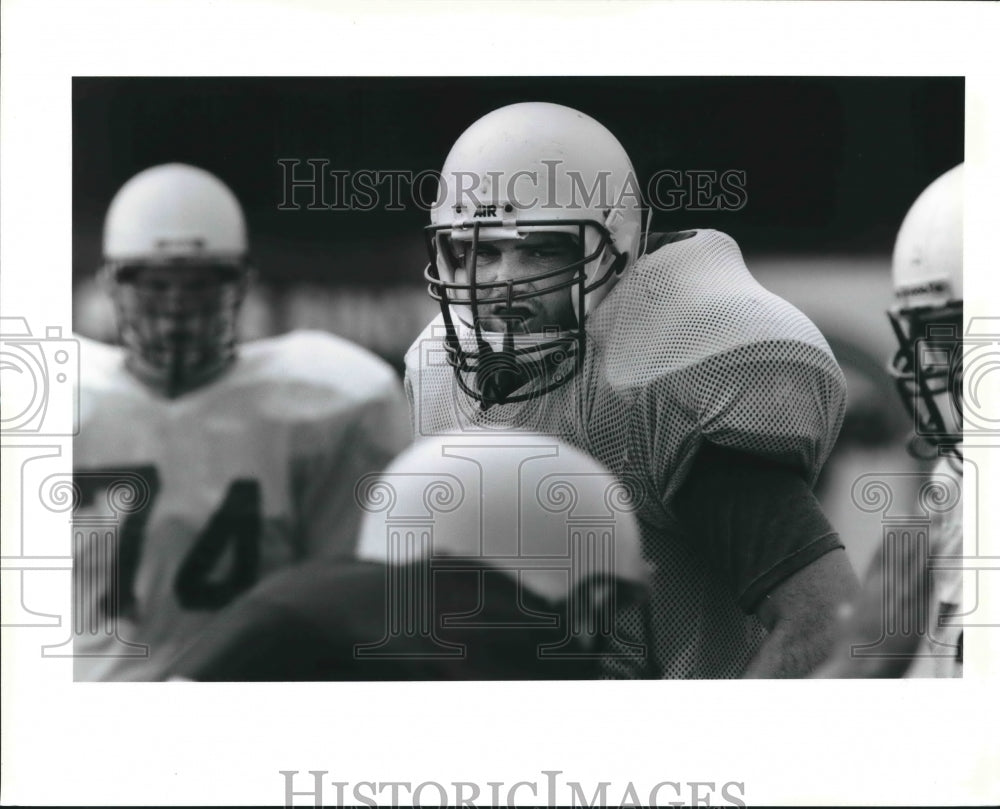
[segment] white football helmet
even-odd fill
[[[898,304],[888,312],[899,346],[889,366],[908,412],[913,412],[917,435],[960,456],[959,445],[962,439],[963,225],[963,168],[960,164],[932,182],[920,195],[909,210],[898,233],[892,260],[893,283]]]
[[[381,474],[368,476],[359,482],[355,495],[366,513],[359,533],[358,558],[399,566],[423,559],[431,570],[459,557],[471,567],[499,569],[551,603],[564,603],[576,586],[626,583],[641,589],[648,573],[641,558],[639,529],[633,513],[644,495],[638,481],[620,481],[590,456],[553,437],[527,433],[504,434],[478,432],[446,437],[438,436],[420,439],[395,459]]]
[[[440,302],[447,333],[449,359],[463,391],[485,405],[521,401],[541,395],[568,381],[580,366],[585,349],[585,318],[610,290],[618,276],[638,257],[641,232],[641,194],[631,162],[620,142],[604,126],[581,112],[557,104],[534,102],[505,106],[479,119],[460,136],[445,161],[438,195],[426,233],[430,262],[425,272],[431,296]],[[538,232],[566,233],[576,237],[580,258],[571,264],[514,281],[482,282],[476,278],[476,257],[480,241],[521,239]],[[514,335],[510,320],[505,334],[484,330],[482,311],[491,306],[513,307],[516,302],[570,287],[577,328],[546,329],[542,334]],[[528,393],[506,393],[512,386],[492,383],[495,376],[509,374],[521,384],[551,368],[553,355],[561,361],[575,355],[574,371],[559,372]],[[468,272],[467,284],[455,281],[457,269]],[[462,255],[472,255],[471,264],[462,265]]]
[[[147,168],[126,182],[111,202],[104,225],[102,277],[114,301],[120,339],[127,352],[127,366],[140,380],[170,397],[206,384],[227,368],[235,360],[237,315],[247,289],[250,274],[246,226],[241,206],[232,191],[210,172],[189,165],[174,163]]]

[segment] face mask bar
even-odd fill
[[[585,252],[587,228],[595,228],[600,236],[594,249],[574,262],[520,279],[479,283],[476,274],[481,229],[511,227],[510,223],[476,223],[459,229],[449,224],[425,227],[426,244],[430,260],[424,274],[430,296],[440,304],[445,327],[448,360],[455,370],[457,383],[465,394],[479,401],[484,410],[494,404],[521,402],[544,395],[567,383],[582,366],[586,344],[585,330],[582,323],[585,315],[586,294],[608,282],[614,274],[617,261],[611,262],[601,277],[587,285],[586,266],[602,257],[607,248],[617,260],[621,257],[607,228],[594,220],[551,219],[512,223],[519,230],[575,226],[581,251]],[[513,320],[508,321],[500,350],[494,349],[485,338],[479,313],[480,307],[499,304],[511,308],[516,302],[553,293],[570,287],[576,296],[575,306],[578,322],[573,332],[539,340],[527,346],[515,347]],[[477,350],[468,350],[462,346],[452,314],[451,306],[469,307],[472,319],[471,327]],[[472,258],[469,268],[461,267],[446,238],[451,232],[471,229],[472,237],[468,245]],[[512,393],[534,379],[549,375],[556,371],[543,385],[525,393]],[[571,273],[567,279],[548,286],[518,291],[516,287],[536,284]],[[438,266],[439,254],[451,270],[452,281],[442,280]],[[469,281],[465,284],[454,281],[458,269],[468,269]],[[570,372],[559,367],[572,357],[575,365]],[[475,386],[466,381],[464,374],[475,374]]]
[[[899,346],[888,367],[906,410],[914,415],[917,443],[922,439],[961,460],[962,425],[962,303],[954,303],[943,307],[930,307],[889,311],[888,316]],[[948,396],[956,418],[951,426],[939,403],[943,396]],[[930,364],[918,355],[922,352],[927,357],[944,357],[946,361]],[[913,444],[911,454],[923,457]]]
[[[129,368],[148,385],[168,396],[173,397],[199,387],[219,375],[234,361],[236,353],[236,320],[249,277],[249,268],[244,262],[193,264],[189,262],[132,263],[106,264],[118,320],[120,340],[127,350]],[[162,276],[146,278],[148,270],[177,271],[183,278],[173,281]]]

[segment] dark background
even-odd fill
[[[670,78],[532,77],[520,78],[75,78],[73,86],[73,149],[74,279],[89,275],[99,262],[101,221],[110,199],[121,184],[144,167],[168,161],[190,162],[212,171],[232,187],[245,206],[255,255],[263,281],[279,284],[304,282],[374,285],[414,282],[424,262],[420,232],[428,213],[412,205],[406,211],[278,211],[283,191],[279,158],[327,158],[334,170],[439,170],[454,139],[474,120],[498,106],[522,100],[545,100],[569,105],[592,115],[614,132],[628,151],[642,182],[658,169],[740,169],[746,171],[748,202],[740,212],[675,213],[655,219],[658,228],[713,227],[727,231],[748,251],[887,252],[909,203],[931,179],[962,160],[964,87],[962,78]]]

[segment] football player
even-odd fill
[[[443,165],[440,193],[426,232],[430,261],[424,276],[442,311],[406,354],[406,386],[416,435],[514,428],[552,433],[596,456],[613,474],[638,480],[644,492],[638,515],[646,560],[652,565],[651,630],[638,607],[619,609],[615,639],[648,646],[657,677],[805,676],[829,650],[836,608],[857,586],[842,546],[810,491],[838,435],[845,408],[845,380],[824,338],[804,315],[754,282],[733,239],[717,231],[695,230],[643,236],[641,196],[629,157],[611,131],[581,112],[550,103],[519,103],[496,110],[472,124],[458,139]],[[633,669],[608,655],[609,676],[644,676],[650,669]]]
[[[114,302],[121,347],[81,339],[81,429],[74,445],[75,523],[75,675],[77,679],[154,679],[162,676],[164,664],[233,598],[278,568],[309,557],[352,556],[361,513],[352,496],[357,480],[385,465],[410,440],[403,390],[390,366],[358,346],[326,333],[298,332],[237,347],[237,315],[251,277],[245,221],[238,199],[218,178],[200,168],[176,163],[152,167],[131,178],[113,198],[104,224],[102,280]]]
[[[888,367],[917,430],[910,450],[920,458],[929,445],[938,461],[920,495],[932,503],[930,525],[924,540],[917,532],[906,538],[900,531],[883,542],[871,563],[860,598],[844,612],[843,638],[826,663],[815,672],[817,677],[888,677],[911,676],[960,677],[962,672],[963,639],[961,621],[962,572],[956,564],[962,557],[962,387],[963,271],[963,165],[956,166],[930,184],[911,206],[898,232],[892,259],[892,275],[897,303],[888,313],[899,346]]]
[[[645,577],[631,491],[590,457],[547,435],[473,434],[420,439],[381,474],[364,480],[357,492],[367,511],[361,528],[357,561],[311,561],[276,574],[230,607],[170,667],[170,679],[211,680],[271,680],[576,679],[596,676],[600,649],[612,632],[615,605],[643,599]],[[630,649],[632,655],[641,660],[643,649]]]

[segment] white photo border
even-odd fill
[[[1000,785],[990,747],[996,733],[997,632],[970,630],[963,681],[833,682],[675,682],[306,684],[72,684],[71,660],[42,660],[39,646],[61,640],[61,630],[4,628],[3,633],[3,804],[279,804],[284,798],[283,770],[325,770],[329,781],[542,782],[544,769],[592,787],[609,780],[616,802],[630,782],[641,796],[659,781],[742,782],[747,804],[974,804],[1000,801]],[[1000,120],[995,43],[997,5],[968,3],[787,3],[523,2],[282,2],[271,0],[193,2],[4,0],[2,42],[2,248],[0,287],[3,314],[71,332],[71,77],[127,75],[567,75],[965,75],[969,182],[966,316],[997,317],[994,242]],[[981,492],[999,491],[994,447],[974,450]],[[4,555],[21,511],[4,474]],[[979,537],[1000,537],[993,509],[984,510]],[[68,589],[57,581],[49,601],[68,608]],[[997,616],[996,594],[986,590],[985,613]],[[65,472],[72,466],[68,439],[59,458]]]

